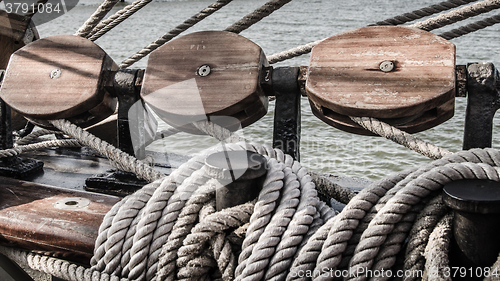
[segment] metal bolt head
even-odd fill
[[[390,72],[394,70],[394,66],[395,66],[393,61],[383,61],[380,65],[379,67],[381,71],[386,72]]]
[[[59,69],[55,69],[51,71],[50,76],[51,79],[56,79],[60,77],[61,75],[61,70]]]
[[[211,73],[211,69],[209,65],[203,65],[198,68],[197,73],[198,75],[203,77],[207,76]]]
[[[212,70],[209,65],[205,64],[201,66],[200,66],[196,72],[199,75],[203,77],[208,76],[209,73],[210,75],[211,70]]]

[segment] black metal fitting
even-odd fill
[[[214,153],[207,157],[205,161],[205,167],[207,175],[216,179],[221,185],[216,190],[216,209],[219,211],[223,209],[249,202],[257,197],[262,187],[262,183],[264,176],[267,172],[266,165],[267,162],[264,156],[253,152],[244,150],[234,151],[224,151]]]
[[[496,112],[500,107],[500,77],[498,72],[492,63],[473,63],[467,65],[467,105],[464,132],[463,149],[466,150],[473,148],[480,148],[491,147],[492,143],[492,138],[493,118]]]
[[[143,122],[137,122],[138,128],[132,132],[130,128],[129,112],[132,106],[138,102],[141,102],[140,93],[140,87],[137,87],[137,80],[142,79],[143,71],[136,69],[121,69],[116,72],[111,73],[112,78],[107,89],[111,91],[117,96],[119,102],[117,123],[118,129],[118,148],[123,151],[140,159],[145,158],[145,147],[141,145],[134,148],[132,139],[142,140],[144,131]],[[120,171],[113,171],[109,173],[99,174],[87,179],[86,180],[86,190],[122,196],[132,193],[139,189],[147,183],[147,181],[137,179],[135,175],[131,173]]]
[[[482,269],[492,266],[496,260],[500,251],[500,240],[498,240],[498,234],[500,230],[500,183],[489,180],[462,180],[452,182],[446,185],[443,190],[443,199],[446,205],[454,211],[453,227],[454,241],[451,247],[450,259],[453,266],[472,268],[472,272],[475,273],[475,269],[479,267]],[[472,280],[475,276],[473,274],[465,280]]]
[[[273,69],[272,78],[272,83],[274,92],[276,97],[274,122],[273,143],[273,147],[281,149],[285,153],[291,155],[295,160],[300,161],[300,152],[301,114],[300,101],[301,97],[301,93],[298,80],[300,72],[300,67],[281,67]]]

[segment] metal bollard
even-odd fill
[[[498,239],[500,228],[500,183],[489,180],[458,180],[444,186],[443,193],[443,199],[446,205],[454,210],[453,231],[455,241],[450,248],[452,249],[450,256],[453,266],[465,267],[474,269],[479,267],[483,269],[492,266],[496,260],[500,251],[500,240]],[[468,280],[478,276],[468,276]]]
[[[267,171],[266,164],[266,158],[260,154],[244,150],[238,151],[223,151],[212,154],[205,159],[205,166],[207,175],[216,179],[221,185],[216,190],[216,207],[217,211],[245,203],[257,198],[262,186],[262,182]]]

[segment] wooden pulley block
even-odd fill
[[[422,131],[442,123],[453,116],[455,91],[455,46],[450,42],[429,32],[407,27],[382,26],[378,27],[366,27],[342,33],[329,38],[314,47],[312,51],[306,84],[306,89],[313,113],[323,121],[337,128],[354,133],[372,135],[350,120],[349,116],[377,118],[410,133]]]
[[[8,13],[4,10],[0,10],[0,69],[5,70],[8,64],[8,62],[12,53],[29,43],[39,38],[37,30],[33,22],[24,16],[12,13]],[[12,110],[11,116],[12,124],[12,129],[17,130],[24,128],[26,124],[26,119]]]
[[[159,117],[167,123],[181,130],[197,134],[202,133],[191,123],[202,120],[209,120],[231,130],[236,130],[251,124],[267,113],[268,100],[259,84],[264,73],[263,68],[268,65],[265,55],[259,46],[247,39],[234,33],[219,31],[204,31],[189,34],[167,43],[150,54],[140,95]]]
[[[117,66],[109,56],[98,46],[90,40],[71,35],[57,35],[38,40],[18,50],[11,56],[0,91],[0,97],[13,109],[37,124],[46,127],[50,127],[48,120],[61,119],[67,119],[80,126],[85,127],[97,123],[114,113],[117,105],[116,98],[104,89],[107,71],[117,70]]]

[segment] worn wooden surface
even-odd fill
[[[102,49],[92,42],[80,37],[69,35],[57,35],[38,40],[17,51],[12,56],[0,92],[0,97],[15,110],[28,117],[41,120],[65,118],[80,118],[83,125],[97,122],[112,114],[116,106],[116,102],[103,88],[102,71],[116,69],[116,65]],[[60,76],[56,78],[50,78],[56,70],[60,70]]]
[[[306,87],[309,98],[318,111],[323,107],[342,115],[351,116],[366,116],[380,118],[398,118],[415,115],[435,108],[453,99],[455,92],[455,48],[453,44],[431,33],[417,29],[383,26],[385,27],[367,27],[345,32],[327,39],[316,46],[312,51]],[[390,72],[383,72],[378,68],[383,61],[394,61],[395,69]]]
[[[264,54],[259,46],[245,38],[236,34],[220,31],[205,31],[191,34],[181,37],[166,44],[159,48],[150,55],[145,73],[141,91],[141,96],[155,111],[166,122],[182,129],[184,124],[204,119],[208,116],[232,116],[236,118],[245,126],[254,122],[267,113],[267,100],[260,86],[260,79],[262,67],[267,64]],[[201,76],[197,73],[199,66],[208,65],[211,73],[206,76]]]
[[[60,188],[0,177],[0,236],[2,240],[7,241],[28,249],[51,252],[56,255],[63,255],[71,259],[82,261],[87,261],[92,256],[95,240],[97,238],[98,230],[104,216],[120,198],[112,196]],[[79,208],[71,209],[76,201],[88,199],[90,204]]]

